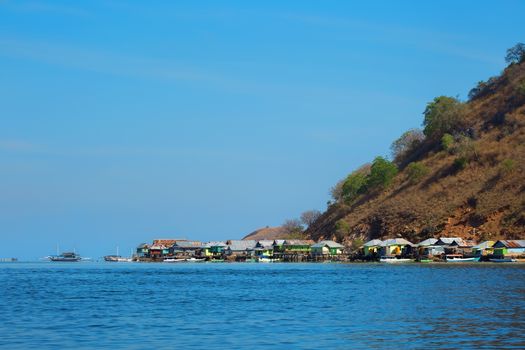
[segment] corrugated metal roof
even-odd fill
[[[454,243],[455,243],[458,245],[462,245],[463,243],[463,242],[462,238],[456,237],[440,237],[438,241],[436,242],[439,246],[441,244],[446,245],[450,245]]]
[[[401,238],[396,238],[394,239],[388,239],[382,242],[381,246],[403,245],[407,245],[414,246],[414,244],[410,242],[405,239]]]
[[[433,238],[429,238],[423,241],[416,245],[421,247],[426,246],[431,246],[435,244],[438,240],[438,239]]]
[[[321,248],[325,246],[326,246],[330,248],[344,248],[344,246],[336,242],[328,240],[323,240],[325,241],[321,241],[313,245],[312,244],[312,248]]]
[[[254,240],[230,240],[228,245],[228,249],[232,251],[241,251],[250,250],[254,249],[256,245],[256,241]]]
[[[525,240],[500,240],[495,243],[495,245],[503,245],[508,248],[525,248]]]
[[[256,245],[256,247],[263,248],[264,248],[268,249],[273,247],[274,241],[272,240],[259,240]]]
[[[293,239],[289,240],[285,240],[284,245],[311,245],[315,243],[313,240],[304,240],[296,239]]]
[[[485,249],[490,248],[496,243],[493,241],[485,241],[471,248],[476,249]]]
[[[381,240],[377,239],[373,239],[365,243],[364,246],[366,247],[381,246],[383,242]]]
[[[199,248],[203,246],[202,242],[198,241],[178,241],[172,246],[175,248]]]
[[[211,242],[207,242],[204,246],[205,248],[220,247],[227,247],[227,244],[225,242],[221,241],[209,241]]]

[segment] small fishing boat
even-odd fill
[[[215,263],[222,263],[226,260],[222,259],[212,259],[208,262]]]
[[[472,257],[466,258],[462,255],[458,254],[449,254],[445,256],[446,263],[447,262],[454,262],[452,263],[461,262],[478,262],[480,258],[481,257]]]
[[[500,263],[507,263],[516,262],[519,260],[512,258],[491,258],[489,259],[491,262]]]
[[[162,261],[165,263],[175,263],[186,262],[187,260],[188,259],[180,258],[167,258]]]
[[[424,263],[429,263],[433,262],[433,259],[429,259],[425,258],[426,259],[421,259],[417,262]]]
[[[403,263],[412,262],[412,259],[402,258],[398,258],[394,256],[381,256],[380,260],[378,260],[382,263]]]
[[[188,262],[203,262],[206,260],[203,258],[197,258],[191,257],[193,258],[184,259]]]
[[[130,258],[125,258],[120,256],[119,253],[119,249],[117,246],[117,254],[115,255],[110,255],[104,256],[104,260],[107,262],[130,262],[133,260]]]
[[[82,259],[79,255],[74,252],[63,252],[62,254],[51,256],[48,257],[49,260],[53,262],[77,262],[82,260]]]

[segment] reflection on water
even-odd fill
[[[281,349],[285,348],[318,349],[322,347],[348,348],[525,348],[525,266],[517,264],[493,264],[384,266],[379,264],[182,264],[178,265],[109,263],[35,264],[0,264],[0,308],[2,320],[0,324],[0,347],[8,349],[65,347],[70,348],[220,348]]]

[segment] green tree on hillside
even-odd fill
[[[354,201],[359,195],[366,192],[367,176],[364,172],[355,171],[346,178],[343,184],[342,189],[342,197],[346,203],[350,203]]]
[[[393,163],[382,157],[376,157],[373,162],[371,166],[370,173],[367,179],[367,188],[370,189],[381,188],[385,188],[389,186],[394,178],[397,174],[398,170],[397,166]]]
[[[425,165],[420,162],[413,162],[408,165],[406,169],[407,173],[407,176],[410,183],[414,184],[418,182],[425,176],[428,174],[429,170]]]
[[[426,136],[435,140],[439,140],[445,133],[449,133],[461,129],[463,125],[463,121],[465,110],[465,106],[457,98],[445,96],[441,96],[435,98],[432,102],[428,103],[424,113],[424,119],[423,123],[424,129],[424,133]]]
[[[506,55],[505,60],[508,64],[515,63],[520,63],[525,61],[525,44],[523,43],[518,43],[513,47],[508,49]]]

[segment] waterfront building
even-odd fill
[[[379,254],[380,251],[382,246],[382,241],[378,239],[374,239],[367,242],[363,245],[364,256],[370,256]]]
[[[312,255],[333,256],[341,255],[343,252],[344,246],[336,242],[329,240],[325,240],[317,243],[311,246],[311,251]]]
[[[306,240],[292,239],[290,240],[285,240],[283,244],[283,249],[284,253],[290,254],[290,253],[294,254],[295,253],[308,253],[311,251],[311,247],[315,242],[312,240]]]
[[[274,252],[274,241],[272,240],[259,240],[256,244],[255,248],[254,249],[255,255],[259,257],[272,257]]]
[[[284,252],[284,244],[285,240],[281,239],[277,239],[273,241],[273,246],[274,252],[280,253]]]
[[[231,256],[250,256],[254,254],[254,249],[257,243],[255,240],[229,240],[226,242],[227,246],[225,250],[226,255]]]
[[[173,244],[171,248],[171,254],[176,255],[186,255],[195,256],[199,254],[200,254],[201,250],[202,250],[203,246],[202,242],[198,241],[193,241],[186,240],[182,241],[178,241]]]
[[[149,245],[146,243],[141,243],[136,249],[136,256],[139,258],[148,258],[150,257],[149,250]]]
[[[493,247],[495,243],[495,241],[486,241],[472,247],[472,254],[476,256],[492,255],[494,251]]]
[[[225,242],[219,241],[213,241],[205,244],[202,248],[201,255],[206,257],[219,258],[222,256],[227,246]]]
[[[402,238],[396,238],[384,240],[381,244],[381,255],[387,256],[408,255],[412,252],[412,248],[416,245]]]
[[[493,245],[494,255],[501,256],[516,256],[525,255],[525,240],[499,240]]]

